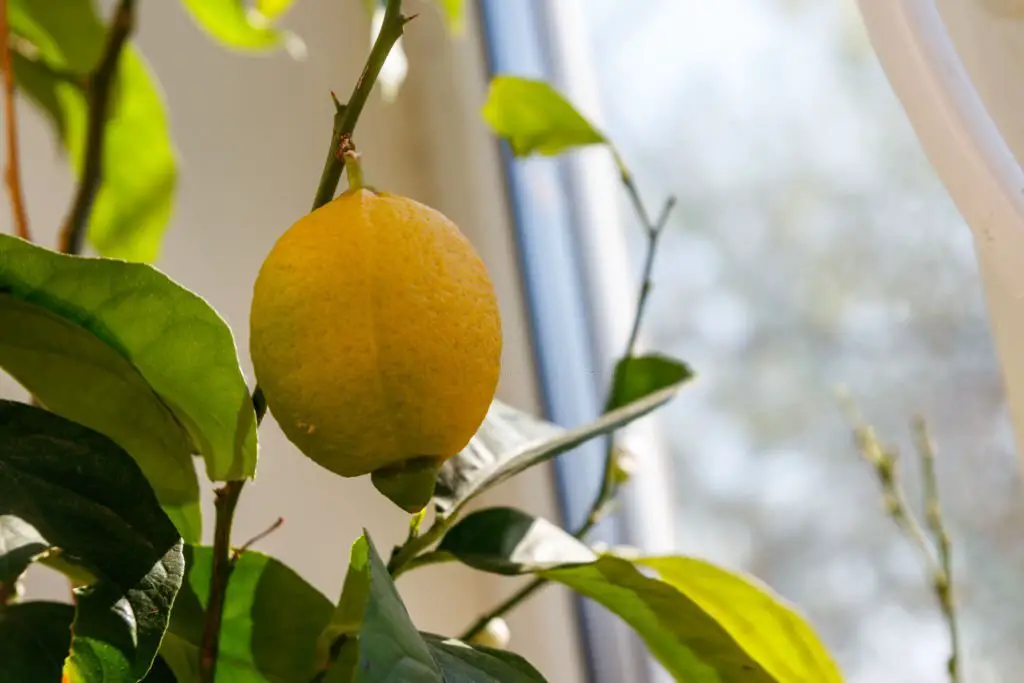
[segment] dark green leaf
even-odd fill
[[[12,515],[0,515],[0,583],[16,581],[36,556],[48,549],[49,545],[36,529],[20,518]]]
[[[440,515],[450,517],[469,500],[530,467],[558,456],[593,438],[610,432],[643,416],[673,398],[683,384],[678,383],[663,388],[638,400],[606,413],[592,423],[569,430],[538,420],[497,401],[493,402],[483,424],[466,449],[446,462],[439,475],[434,501]]]
[[[606,607],[627,622],[645,642],[653,656],[678,680],[705,680],[723,683],[835,683],[841,680],[832,662],[807,666],[799,659],[790,659],[794,651],[811,646],[820,647],[807,630],[794,631],[792,620],[779,618],[782,613],[793,615],[772,597],[740,579],[705,563],[693,568],[691,576],[681,581],[660,580],[643,575],[632,562],[605,555],[594,563],[543,571],[541,576],[563,584]],[[670,565],[678,558],[659,558],[640,562]],[[689,591],[693,584],[704,586],[702,591]],[[735,609],[722,607],[734,601]],[[774,647],[782,648],[776,655],[771,651]]]
[[[262,0],[257,3],[256,11],[251,11],[243,0],[181,0],[197,24],[209,35],[220,43],[231,48],[247,51],[261,51],[279,48],[297,40],[295,36],[274,26],[271,21],[285,11],[294,0]]]
[[[560,94],[546,82],[511,76],[497,76],[491,82],[487,100],[482,111],[484,118],[496,135],[508,141],[515,155],[526,156],[531,154],[556,155],[572,148],[607,142],[606,138]]]
[[[671,556],[640,559],[637,563],[654,569],[665,582],[690,599],[730,634],[742,648],[780,683],[795,683],[809,681],[824,683],[839,683],[843,678],[828,652],[805,620],[764,586],[700,560],[686,557]]]
[[[309,682],[316,669],[315,642],[330,618],[332,606],[326,598],[291,569],[274,559],[255,551],[246,551],[241,555],[232,572],[225,600],[217,672],[218,680],[274,683]],[[187,546],[185,553],[187,572],[185,584],[176,601],[168,630],[161,648],[162,655],[180,683],[196,683],[198,679],[198,660],[212,567],[212,548]]]
[[[103,149],[104,164],[102,183],[97,194],[88,228],[88,240],[102,255],[146,262],[155,261],[171,212],[177,177],[175,154],[170,139],[168,119],[161,92],[140,53],[129,44],[121,55]],[[107,27],[98,17],[90,0],[9,0],[11,31],[33,46],[38,62],[31,66],[18,59],[15,73],[21,87],[50,116],[78,174],[83,168],[88,106],[80,83],[96,66],[106,43]]]
[[[205,458],[207,474],[214,481],[252,477],[256,462],[256,419],[229,327],[207,303],[151,266],[112,260],[61,255],[10,236],[0,235],[0,294],[0,315],[7,317],[0,329],[0,364],[51,409],[109,435],[133,454],[161,489],[179,484],[188,497],[194,488],[181,453],[188,443]],[[131,368],[87,340],[79,331],[85,330],[116,352]],[[86,380],[103,382],[103,395],[92,393]],[[56,374],[45,367],[51,362],[62,367]],[[174,484],[162,481],[164,476],[174,476]]]
[[[416,630],[385,566],[366,532],[360,540],[367,545],[367,562],[365,570],[369,577],[369,596],[359,637],[360,655],[354,683],[446,683],[444,678],[422,637]]]
[[[543,677],[524,660],[516,655],[480,647],[472,647],[458,641],[416,631],[387,570],[366,532],[352,547],[348,572],[340,601],[331,622],[321,635],[319,645],[319,662],[334,661],[323,683],[434,683],[544,683]]]
[[[83,565],[99,579],[96,583],[76,590],[77,606],[71,652],[64,669],[70,683],[134,683],[148,672],[169,619],[171,607],[184,575],[181,539],[170,520],[162,512],[149,484],[131,457],[105,436],[41,409],[9,401],[0,401],[0,516],[16,516],[33,527],[49,546],[60,548],[65,559]]]
[[[69,605],[49,602],[27,602],[8,606],[0,612],[0,681],[7,683],[55,683],[61,680],[62,667],[70,647],[71,633],[70,629],[75,610]]]
[[[567,564],[592,562],[597,557],[587,546],[563,530],[545,519],[534,517],[515,508],[489,508],[474,512],[462,519],[447,533],[438,547],[439,551],[449,553],[465,564],[484,571],[510,575],[532,572]]]
[[[471,646],[457,640],[429,634],[422,634],[432,656],[443,673],[445,683],[546,683],[544,677],[522,657],[510,652],[477,646]]]
[[[607,409],[613,409],[640,399],[663,388],[690,380],[693,376],[692,370],[685,364],[670,357],[658,354],[651,354],[642,356],[630,356],[620,360],[615,369],[612,395]]]

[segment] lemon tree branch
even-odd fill
[[[343,105],[335,99],[335,113],[329,150],[311,210],[317,210],[333,198],[345,166],[343,152],[350,140],[360,116],[390,51],[402,34],[405,25],[411,18],[401,14],[401,0],[388,0],[384,21],[347,105]],[[225,594],[237,556],[230,551],[231,529],[237,504],[244,487],[244,481],[232,481],[217,490],[215,499],[216,515],[211,584],[200,653],[200,683],[214,683]],[[261,387],[255,386],[252,399],[259,425],[267,410],[266,399]]]
[[[60,251],[67,253],[80,253],[84,244],[85,231],[102,178],[103,168],[103,149],[106,133],[106,125],[118,66],[123,49],[131,35],[135,24],[135,0],[121,0],[111,23],[107,43],[98,65],[88,80],[88,117],[82,178],[75,195],[70,213],[62,229],[59,240]]]
[[[14,76],[11,56],[10,33],[7,21],[7,0],[0,0],[0,60],[2,60],[3,82],[3,114],[6,136],[7,159],[5,171],[5,180],[9,191],[15,235],[30,241],[30,235],[21,181],[19,155]]]

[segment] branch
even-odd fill
[[[847,399],[846,408],[854,427],[854,439],[860,453],[874,468],[882,490],[887,514],[916,548],[932,581],[932,587],[949,632],[951,652],[947,661],[947,671],[951,683],[961,683],[960,639],[952,587],[952,565],[950,540],[942,519],[935,465],[935,448],[924,420],[918,417],[914,421],[915,445],[922,462],[922,479],[926,526],[922,526],[909,507],[900,480],[897,466],[898,454],[884,447],[871,427],[863,423]]]
[[[634,355],[641,325],[652,285],[652,273],[659,240],[676,201],[675,196],[670,196],[666,201],[656,221],[652,222],[641,201],[631,174],[625,171],[622,174],[622,180],[630,196],[637,215],[643,223],[647,240],[646,252],[637,299],[637,303],[630,335],[624,352],[619,362],[625,361]],[[616,453],[614,445],[614,433],[608,434],[601,488],[591,506],[584,524],[573,534],[578,538],[582,539],[599,523],[618,491],[618,481],[615,475],[616,465]],[[615,378],[613,374],[605,404],[605,411],[611,409],[615,391]],[[624,165],[619,161],[620,168],[625,169]]]
[[[98,65],[88,80],[88,119],[82,176],[67,220],[61,231],[59,242],[59,250],[65,253],[77,254],[82,251],[85,231],[98,190],[102,181],[103,151],[109,109],[120,56],[134,28],[135,22],[135,0],[121,0],[110,26],[107,43]]]
[[[952,553],[951,542],[942,517],[935,463],[936,449],[924,419],[919,417],[914,420],[914,427],[917,449],[922,461],[922,472],[926,526],[931,534],[939,557],[939,571],[933,575],[933,588],[946,622],[950,640],[951,652],[947,662],[947,669],[951,683],[960,683],[961,673],[960,640],[956,614],[952,583]]]
[[[621,360],[628,359],[634,354],[645,309],[652,287],[653,266],[660,236],[676,203],[676,197],[668,197],[657,219],[652,221],[641,200],[632,175],[616,150],[611,149],[622,180],[637,216],[643,225],[647,239],[646,253],[642,271],[635,312],[630,334]],[[613,434],[608,434],[601,487],[590,508],[584,523],[575,531],[574,536],[582,540],[601,520],[618,494],[619,482],[615,475],[617,455]],[[491,620],[506,614],[547,583],[546,579],[538,577],[524,585],[506,600],[478,619],[460,638],[464,641],[482,631]],[[615,377],[613,373],[604,408],[610,410],[615,390]]]
[[[343,106],[335,100],[336,112],[328,154],[314,200],[312,211],[331,201],[337,189],[344,166],[343,156],[339,151],[347,139],[351,138],[363,109],[374,86],[381,70],[393,46],[403,34],[405,24],[415,17],[406,17],[401,14],[401,0],[388,0],[381,28],[362,72],[347,103]]]
[[[507,599],[488,613],[482,616],[462,633],[458,639],[463,642],[468,642],[484,630],[492,620],[498,618],[511,611],[541,588],[549,581],[541,577],[535,577],[514,593]]]
[[[21,181],[18,141],[14,75],[9,40],[10,32],[7,20],[7,0],[0,0],[0,57],[3,73],[3,107],[6,132],[5,141],[8,153],[5,174],[5,179],[10,196],[13,223],[16,235],[26,240],[31,240]]]
[[[235,564],[235,559],[230,552],[230,538],[235,510],[244,485],[243,480],[229,482],[215,491],[215,502],[216,516],[213,551],[211,583],[200,649],[199,668],[199,676],[201,683],[214,683],[215,679],[223,611],[229,580]]]
[[[402,35],[404,26],[410,19],[401,15],[401,0],[388,0],[384,21],[347,105],[342,105],[335,99],[335,113],[330,146],[312,208],[316,210],[331,200],[339,183],[344,164],[343,150],[347,149],[361,113],[383,65],[392,47]],[[200,683],[214,683],[224,602],[230,576],[239,555],[230,552],[230,539],[235,509],[244,486],[245,481],[231,481],[216,491],[216,516],[211,583],[200,653]],[[267,402],[263,390],[256,385],[252,398],[258,426],[266,414]],[[122,0],[122,9],[133,1]],[[88,205],[83,212],[88,213]]]

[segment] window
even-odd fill
[[[485,1],[494,70],[551,79],[617,143],[652,207],[672,193],[680,200],[658,255],[654,290],[644,327],[645,345],[691,362],[700,380],[641,428],[645,460],[663,451],[669,485],[664,487],[657,459],[632,490],[626,516],[604,538],[696,554],[756,575],[802,608],[825,638],[851,682],[941,680],[949,643],[918,558],[884,513],[873,471],[857,456],[835,391],[843,385],[884,439],[911,453],[911,416],[925,416],[939,445],[942,492],[953,539],[965,655],[972,680],[996,680],[1024,666],[1017,640],[1023,615],[1020,480],[969,233],[928,163],[873,53],[853,1],[677,0],[506,3]],[[606,373],[626,335],[642,248],[640,232],[601,150],[566,161],[512,162],[509,170],[548,410],[554,420],[576,423],[596,411]],[[589,503],[598,455],[580,452],[560,463],[564,504],[569,520]],[[604,643],[612,642],[598,611],[585,611],[593,680],[638,680],[609,674]],[[914,457],[903,458],[911,500],[917,500]]]

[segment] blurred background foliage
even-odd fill
[[[1019,636],[1024,628],[1024,542],[1024,499],[969,231],[928,164],[867,40],[854,0],[652,0],[640,4],[595,0],[589,5],[587,29],[601,85],[604,128],[627,157],[646,196],[679,195],[680,201],[659,254],[647,333],[649,345],[687,359],[700,371],[700,381],[659,414],[676,463],[678,547],[753,573],[805,609],[853,683],[942,681],[948,639],[917,557],[883,512],[874,473],[857,455],[835,391],[843,385],[880,433],[902,449],[911,500],[919,500],[909,421],[914,412],[926,416],[937,441],[946,518],[953,537],[968,681],[987,683],[1024,668]],[[637,259],[643,246],[637,226]]]

